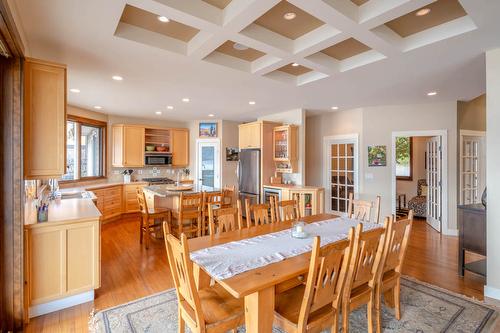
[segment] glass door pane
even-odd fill
[[[355,185],[355,157],[355,144],[352,142],[347,142],[334,143],[329,143],[328,149],[330,161],[329,166],[331,170],[328,170],[330,182],[329,187],[329,193],[330,197],[328,201],[330,205],[330,210],[334,212],[346,212],[349,195],[350,193],[354,193]]]
[[[201,185],[206,186],[214,187],[215,163],[215,146],[201,146]]]

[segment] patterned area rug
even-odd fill
[[[402,319],[398,322],[394,317],[393,309],[384,307],[382,316],[383,324],[383,332],[476,332],[492,332],[497,315],[494,309],[484,304],[459,295],[451,293],[439,288],[408,279],[402,279],[401,297],[402,305]],[[90,319],[89,326],[91,332],[104,332],[108,333],[127,332],[177,332],[177,304],[175,290],[171,289],[166,291],[98,312]],[[366,307],[362,307],[350,314],[350,332],[367,332]],[[242,333],[246,330],[242,327],[238,329],[238,333]],[[282,333],[282,331],[275,328],[272,333]]]

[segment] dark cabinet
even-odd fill
[[[459,274],[463,277],[465,269],[481,275],[486,276],[486,259],[465,263],[465,251],[473,252],[481,255],[486,256],[486,208],[481,204],[474,204],[470,205],[466,205],[458,206],[458,217],[459,239]]]

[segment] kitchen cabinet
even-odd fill
[[[275,127],[273,131],[273,159],[276,165],[276,172],[283,173],[293,173],[297,171],[298,148],[297,144],[298,138],[298,127],[294,125],[286,125]]]
[[[135,125],[112,125],[112,165],[115,167],[144,167],[145,136],[145,129],[143,126]]]
[[[112,186],[98,189],[91,190],[97,198],[96,206],[102,214],[102,219],[105,220],[121,216],[123,207],[122,194],[123,190],[121,185]]]
[[[239,125],[239,149],[260,149],[262,144],[262,122],[255,122],[249,123]]]
[[[27,58],[24,63],[24,179],[36,179],[61,178],[66,172],[66,66],[35,59]]]
[[[301,216],[307,216],[324,213],[324,188],[313,186],[290,185],[280,184],[276,184],[272,185],[264,185],[264,194],[277,195],[280,200],[285,200],[298,199]],[[266,195],[264,200],[268,201],[268,196]]]
[[[29,227],[25,227],[25,260],[26,298],[29,308],[55,300],[93,290],[100,287],[100,225],[99,218],[87,221],[47,223],[39,223]]]
[[[184,167],[189,165],[189,129],[171,129],[171,139],[172,161],[172,166],[177,167]]]
[[[139,212],[139,206],[137,198],[137,189],[141,189],[146,185],[142,184],[124,184],[123,187],[123,213],[134,213]]]

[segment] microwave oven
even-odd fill
[[[170,154],[154,154],[149,155],[145,155],[145,165],[158,166],[168,166],[172,164],[172,155]]]

